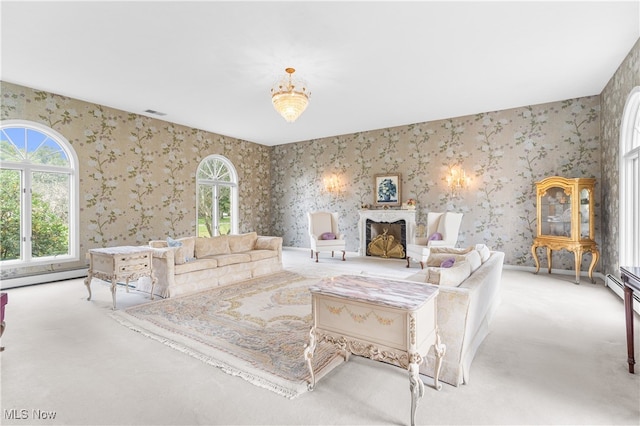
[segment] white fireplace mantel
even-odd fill
[[[359,250],[359,256],[366,256],[366,225],[367,219],[376,222],[393,222],[401,220],[404,220],[406,225],[406,234],[405,236],[407,244],[413,244],[415,240],[416,218],[415,220],[416,210],[359,210],[360,219],[358,224],[360,245]]]

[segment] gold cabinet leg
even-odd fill
[[[537,252],[537,246],[535,243],[531,248],[532,256],[534,260],[536,267],[534,274],[537,274],[539,271],[540,266],[538,257]]]
[[[599,259],[599,251],[595,247],[591,252],[592,258],[591,263],[589,269],[589,277],[592,283],[595,283],[595,280],[593,278],[593,271]]]
[[[547,256],[548,268],[548,272],[550,275],[552,268],[552,254],[553,250],[548,247],[546,248]]]
[[[581,268],[582,250],[578,247],[574,252],[575,269],[575,273],[576,277],[575,280],[575,284],[580,284],[580,272]]]

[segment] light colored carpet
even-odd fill
[[[110,285],[94,280],[92,301],[86,302],[87,292],[81,279],[10,290],[6,310],[7,328],[1,342],[7,349],[0,354],[1,420],[2,425],[337,425],[408,424],[410,405],[408,373],[394,366],[354,356],[320,380],[316,389],[291,400],[225,373],[165,345],[128,330],[112,319]],[[640,375],[627,373],[623,301],[599,280],[596,286],[583,279],[581,285],[573,285],[571,276],[504,269],[502,284],[502,303],[493,320],[490,333],[480,347],[471,367],[471,383],[456,388],[445,384],[439,393],[428,386],[416,413],[417,424],[532,425],[640,424]],[[406,261],[360,258],[348,252],[346,262],[321,255],[319,264],[311,261],[309,250],[284,250],[285,269],[311,277],[345,273],[393,276],[403,279],[418,272],[418,267],[405,268]],[[149,302],[148,295],[118,289],[118,310]],[[35,420],[33,410],[56,411],[55,420]],[[27,410],[28,419],[7,419],[7,410]],[[636,357],[640,357],[640,321],[636,315]]]
[[[277,273],[232,285],[220,287],[184,296],[152,302],[114,312],[112,316],[118,321],[131,329],[229,373],[289,398],[295,398],[306,391],[311,378],[303,353],[305,346],[309,341],[309,330],[311,326],[311,297],[308,287],[319,279],[308,279],[294,272],[282,271]],[[317,346],[313,359],[314,373],[320,378],[344,360],[332,344],[324,343]]]

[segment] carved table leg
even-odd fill
[[[442,361],[443,358],[446,352],[446,344],[441,343],[440,336],[438,330],[436,330],[436,341],[434,344],[434,350],[436,357],[435,369],[434,374],[434,385],[435,389],[439,391],[442,389],[442,385],[439,382],[439,377]]]
[[[536,267],[534,274],[536,274],[539,272],[540,266],[540,265],[537,253],[537,245],[533,244],[531,248],[532,256],[534,260]]]
[[[547,254],[548,268],[548,272],[550,275],[552,268],[552,251],[548,246],[546,249]]]
[[[411,400],[411,425],[415,426],[415,414],[419,400],[419,399],[423,397],[424,391],[424,385],[419,376],[419,366],[422,361],[422,357],[416,353],[412,353],[409,357],[410,363],[408,367],[410,384]]]
[[[153,274],[153,271],[151,274],[151,295],[150,299],[153,300],[154,300],[154,290],[157,279]]]
[[[87,301],[90,301],[92,296],[90,285],[91,285],[92,277],[92,271],[90,270],[89,269],[87,278],[85,278],[84,283],[87,288],[89,296],[88,295]]]
[[[595,280],[593,278],[593,271],[599,259],[599,251],[595,248],[593,248],[591,252],[592,258],[592,260],[589,269],[589,277],[591,281],[591,282],[595,284]]]
[[[309,343],[306,347],[304,351],[304,355],[309,371],[310,371],[311,379],[308,385],[308,390],[311,391],[314,389],[315,385],[315,375],[314,375],[312,362],[316,346],[315,329],[316,328],[312,327],[309,333]]]
[[[407,264],[407,266],[405,267],[409,268],[410,266],[410,256],[406,256]]]
[[[116,310],[116,298],[117,282],[117,278],[114,276],[111,281],[112,281],[111,285],[111,289],[113,305],[113,310]]]

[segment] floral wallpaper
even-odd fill
[[[602,196],[603,235],[602,262],[605,274],[611,274],[619,276],[619,214],[619,176],[620,130],[622,118],[627,97],[634,87],[640,86],[640,39],[639,39],[604,89],[601,95],[602,147],[602,175],[603,186],[606,190]]]
[[[76,150],[80,163],[80,210],[81,260],[77,266],[85,266],[85,253],[89,248],[118,245],[141,245],[152,239],[195,234],[195,172],[200,161],[210,154],[223,154],[236,166],[240,181],[240,231],[283,236],[285,246],[308,247],[306,211],[321,210],[338,211],[350,251],[358,250],[358,211],[362,205],[373,205],[373,176],[382,173],[401,173],[403,202],[410,198],[417,200],[417,222],[425,223],[427,211],[459,211],[464,213],[458,244],[464,246],[482,242],[506,253],[505,264],[533,267],[530,249],[536,230],[535,182],[552,175],[596,178],[596,238],[602,257],[595,271],[617,273],[618,179],[619,126],[627,94],[640,83],[640,45],[638,41],[600,95],[384,129],[268,147],[1,81],[1,119],[23,119],[42,123],[63,134]],[[461,166],[471,179],[470,186],[457,195],[449,193],[445,178],[451,166]],[[21,270],[2,269],[2,277],[67,268],[71,265],[52,265]],[[554,253],[554,268],[573,269],[573,254],[563,251]],[[325,191],[324,179],[338,177],[341,190],[336,193]],[[582,269],[586,271],[591,255],[584,255]],[[545,253],[540,253],[542,268],[546,265]]]
[[[225,156],[234,164],[239,176],[240,232],[256,231],[260,234],[269,234],[270,206],[270,147],[218,135],[134,114],[1,81],[1,118],[29,120],[49,126],[64,136],[74,148],[79,160],[80,186],[80,263],[74,266],[86,266],[85,254],[89,248],[122,245],[142,245],[153,239],[194,235],[196,223],[195,173],[201,160],[209,155],[218,154]],[[41,267],[2,270],[2,277],[68,268],[74,265],[61,264]]]
[[[425,223],[428,211],[458,211],[464,213],[458,244],[464,246],[482,242],[506,253],[505,263],[512,265],[534,266],[530,250],[536,230],[535,182],[552,175],[596,178],[596,241],[601,244],[600,203],[601,191],[600,96],[583,98],[416,124],[277,146],[272,149],[272,231],[283,236],[285,246],[308,247],[306,211],[325,209],[339,212],[342,230],[347,236],[347,250],[355,251],[359,248],[358,233],[359,207],[364,204],[373,204],[373,183],[375,174],[400,172],[402,181],[402,200],[412,198],[417,201],[417,223]],[[471,178],[470,186],[456,197],[449,192],[445,179],[451,166],[461,166]],[[554,253],[554,267],[573,270],[573,254],[564,251]],[[335,174],[343,185],[342,191],[336,194],[324,191],[323,180]],[[583,257],[583,269],[589,268],[590,254]],[[547,261],[542,249],[540,255],[543,268]]]

